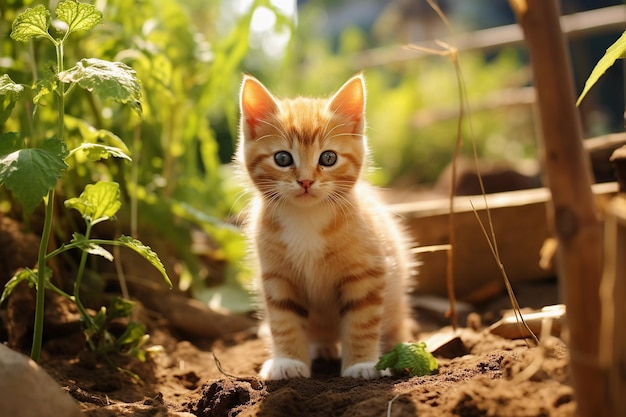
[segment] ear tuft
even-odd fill
[[[279,106],[272,95],[262,83],[252,76],[244,75],[240,93],[240,108],[243,120],[253,131],[261,120],[265,120],[271,115],[279,111]]]
[[[331,112],[346,118],[355,123],[356,127],[361,127],[364,118],[365,104],[365,89],[364,80],[362,74],[358,74],[346,82],[335,94],[329,101],[328,108]]]

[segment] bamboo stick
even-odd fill
[[[570,352],[573,381],[579,417],[616,417],[626,411],[614,409],[611,404],[606,370],[600,368],[598,359],[600,310],[599,289],[602,272],[602,231],[591,190],[591,178],[588,158],[584,151],[579,116],[576,108],[572,77],[565,45],[559,22],[558,0],[509,0],[525,36],[533,70],[533,79],[537,94],[543,140],[542,149],[546,180],[551,191],[552,199],[549,216],[554,219],[554,228],[559,244],[557,255],[557,266],[562,285],[567,311],[567,321],[570,333]]]

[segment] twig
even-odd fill
[[[451,245],[449,244],[441,244],[439,245],[434,245],[422,246],[414,248],[411,249],[411,253],[414,254],[429,253],[441,251],[447,251],[451,250]]]
[[[251,383],[260,384],[260,387],[254,389],[260,389],[263,385],[263,381],[256,377],[244,377],[238,376],[225,372],[221,364],[221,363],[217,357],[214,352],[211,352],[212,355],[219,372],[225,376],[239,381],[243,381]]]
[[[219,359],[217,357],[214,352],[211,352],[212,355],[215,363],[217,367],[219,372],[225,376],[230,378],[239,379],[243,379],[239,377],[226,372],[224,370]]]
[[[450,245],[447,251],[447,271],[446,278],[448,297],[450,306],[446,316],[450,318],[453,329],[457,329],[458,325],[458,314],[456,308],[456,298],[454,288],[454,253],[455,235],[454,200],[456,185],[456,179],[457,161],[462,142],[462,135],[461,130],[464,118],[465,110],[465,104],[463,83],[460,66],[458,60],[458,51],[456,47],[440,40],[436,40],[436,44],[442,48],[441,50],[432,49],[414,45],[408,45],[406,48],[437,55],[449,57],[454,66],[459,86],[460,99],[458,120],[457,127],[457,135],[452,162],[452,174],[449,201],[449,220],[448,224]],[[451,34],[451,38],[454,43],[454,32],[446,16],[434,0],[427,0],[428,4],[435,12],[446,26]]]
[[[535,343],[539,344],[539,341],[537,337],[532,331],[525,321],[521,313],[520,308],[514,293],[507,274],[498,252],[497,249],[497,243],[495,239],[495,233],[493,229],[493,224],[490,217],[489,219],[492,235],[491,239],[473,203],[470,201],[474,214],[487,241],[490,249],[502,274],[508,294],[518,325],[524,327],[532,337]],[[489,213],[488,207],[486,212]]]
[[[392,404],[395,400],[401,396],[401,394],[397,394],[396,396],[391,399],[388,403],[387,410],[387,417],[391,417],[391,412]]]
[[[414,45],[409,48],[419,51],[444,56],[449,56],[454,66],[460,96],[458,114],[457,135],[452,163],[451,183],[449,201],[449,236],[450,244],[447,254],[447,286],[450,309],[447,314],[451,319],[452,327],[456,329],[458,318],[456,308],[454,289],[454,247],[455,243],[454,210],[454,200],[456,184],[457,161],[462,142],[462,135],[461,131],[466,111],[469,107],[465,85],[459,61],[457,47],[436,39],[436,44],[440,46],[443,50],[437,50]],[[483,179],[478,166],[478,154],[470,116],[468,118],[468,123],[477,175],[484,201],[490,230],[489,234],[472,203],[472,207],[486,238],[503,277],[508,294],[518,322],[524,325],[537,343],[537,338],[524,321],[504,267],[500,259],[491,213],[488,204]],[[456,44],[454,37],[454,32],[449,21],[434,0],[426,0],[444,23],[450,32],[452,41]]]

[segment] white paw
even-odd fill
[[[266,361],[261,368],[260,373],[261,378],[268,380],[278,380],[302,377],[310,377],[310,368],[304,363],[298,360],[286,358],[274,358]]]
[[[342,371],[342,376],[345,377],[372,379],[390,375],[389,371],[380,371],[375,368],[377,362],[361,362],[363,363],[358,363],[351,366]]]

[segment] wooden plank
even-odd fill
[[[561,26],[564,34],[571,38],[578,37],[592,33],[605,33],[611,31],[623,31],[626,20],[626,5],[618,5],[561,16]],[[442,40],[456,46],[459,51],[479,50],[492,51],[508,46],[521,44],[523,40],[522,32],[517,24],[513,24],[457,35],[456,43],[449,39]],[[428,55],[409,49],[402,45],[394,45],[394,46],[375,48],[360,53],[351,58],[355,68],[359,70],[365,68],[407,61],[423,57]],[[414,43],[418,46],[430,48],[438,48],[433,41],[423,41]]]
[[[550,191],[545,188],[532,189],[486,195],[487,204],[490,208],[500,255],[510,280],[514,283],[523,281],[547,278],[555,274],[553,270],[544,270],[539,267],[539,253],[545,240],[550,237],[545,205],[550,201]],[[480,196],[455,196],[455,232],[457,237],[454,270],[456,294],[462,300],[476,303],[504,289],[503,278],[488,245],[472,208],[473,204],[483,222],[487,223],[485,199]],[[448,226],[448,199],[441,199],[394,204],[391,209],[405,220],[411,234],[420,246],[444,245],[449,243]],[[419,293],[446,296],[445,274],[446,268],[446,253],[442,249],[434,252],[421,253],[416,257],[421,263],[415,287]],[[617,183],[603,183],[592,186],[599,205],[605,205],[617,191]]]

